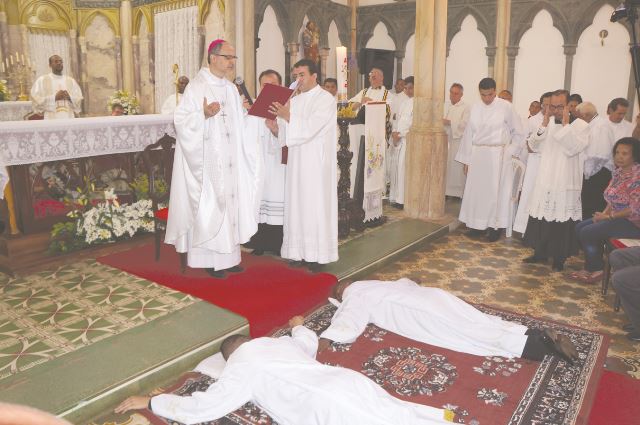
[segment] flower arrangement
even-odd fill
[[[127,90],[118,90],[110,97],[107,106],[110,113],[114,104],[118,104],[122,106],[124,110],[124,115],[136,115],[140,113],[140,107],[139,102],[135,95],[130,94]]]
[[[131,204],[120,205],[113,189],[104,190],[103,198],[94,206],[88,195],[88,190],[80,192],[79,198],[68,201],[77,207],[66,215],[75,221],[55,224],[52,230],[49,251],[53,253],[63,253],[84,248],[90,245],[108,243],[130,237],[143,232],[154,232],[152,205],[151,200],[143,199]],[[95,190],[93,183],[90,189]]]
[[[10,100],[9,99],[9,91],[6,80],[0,80],[0,101]]]

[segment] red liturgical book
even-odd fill
[[[285,104],[291,96],[294,90],[285,87],[266,83],[254,103],[251,107],[248,112],[251,115],[274,120],[277,117],[268,110],[272,103],[277,102],[283,105]]]

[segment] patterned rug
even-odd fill
[[[549,355],[541,362],[499,357],[482,357],[459,353],[411,340],[370,325],[354,344],[333,344],[330,349],[320,354],[317,359],[326,364],[350,368],[361,372],[379,384],[393,396],[409,401],[449,409],[455,413],[455,422],[465,424],[523,424],[542,423],[546,425],[561,424],[586,424],[601,371],[608,342],[607,338],[598,333],[480,306],[481,310],[533,328],[550,327],[570,337],[578,348],[580,358],[573,367]],[[212,425],[243,424],[274,424],[268,415],[250,402],[223,419],[207,423]],[[153,393],[170,392],[181,395],[188,395],[195,391],[205,391],[215,380],[197,373],[188,373],[170,387]],[[305,325],[318,333],[326,329],[335,310],[332,305],[325,305],[306,318]],[[173,424],[145,410],[129,416],[125,423]],[[276,332],[274,336],[284,336],[289,330],[285,329]]]

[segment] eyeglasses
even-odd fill
[[[215,54],[214,54],[216,56],[223,57],[228,60],[231,60],[238,59],[238,57],[234,55]]]
[[[565,105],[553,105],[549,104],[548,107],[551,110],[563,110],[565,107]]]

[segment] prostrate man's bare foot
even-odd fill
[[[579,357],[577,349],[571,340],[566,336],[558,333],[551,329],[547,328],[543,330],[543,334],[545,337],[545,342],[549,343],[551,348],[564,360],[571,364],[573,364]]]
[[[319,353],[327,349],[331,346],[332,342],[331,340],[324,338],[320,338],[319,340],[318,349],[318,353]]]

